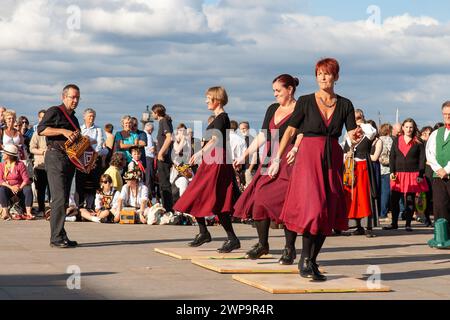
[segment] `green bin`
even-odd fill
[[[443,218],[439,218],[435,223],[434,228],[434,238],[428,241],[428,244],[430,247],[442,249],[445,248],[450,248],[449,229],[447,220]]]

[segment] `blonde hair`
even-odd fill
[[[207,90],[205,95],[210,95],[213,102],[216,101],[218,101],[222,107],[226,105],[228,102],[228,97],[225,88],[221,87],[212,87]]]
[[[130,115],[126,115],[122,117],[121,120],[121,125],[123,129],[124,122],[127,120],[130,120],[131,122],[131,117]]]
[[[8,116],[12,116],[14,120],[15,118],[16,120],[16,113],[15,111],[11,109],[7,109],[7,110],[3,112],[3,116],[5,120]]]

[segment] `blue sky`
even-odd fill
[[[69,82],[76,82],[83,91],[78,115],[86,107],[97,109],[97,124],[111,122],[117,125],[124,113],[140,117],[147,104],[163,103],[176,122],[204,121],[209,115],[204,102],[204,92],[209,86],[224,85],[231,99],[226,109],[230,117],[239,121],[249,120],[255,128],[261,124],[266,108],[274,101],[271,85],[272,78],[282,73],[289,73],[302,79],[297,91],[300,96],[315,91],[314,64],[320,57],[332,56],[340,61],[342,69],[336,92],[351,99],[356,107],[362,108],[369,118],[377,119],[380,111],[383,121],[394,121],[396,108],[400,109],[400,117],[413,116],[420,125],[432,124],[440,120],[439,108],[443,101],[450,99],[447,87],[450,82],[450,44],[448,40],[450,1],[373,1],[349,0],[345,1],[287,0],[282,1],[260,0],[117,0],[113,2],[105,0],[3,0],[0,10],[0,77],[7,80],[0,82],[0,104],[15,109],[19,115],[26,115],[34,122],[37,110],[59,103],[60,89]],[[366,9],[373,4],[380,8],[381,25],[366,23],[370,16]],[[69,28],[74,16],[68,12],[74,4],[80,13],[79,28]]]

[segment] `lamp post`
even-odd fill
[[[143,112],[142,115],[141,121],[143,129],[144,129],[146,123],[149,122],[153,122],[153,120],[150,116],[149,106],[147,104],[146,109],[147,110]]]

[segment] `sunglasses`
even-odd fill
[[[106,184],[111,183],[108,181],[101,181],[101,183]]]

